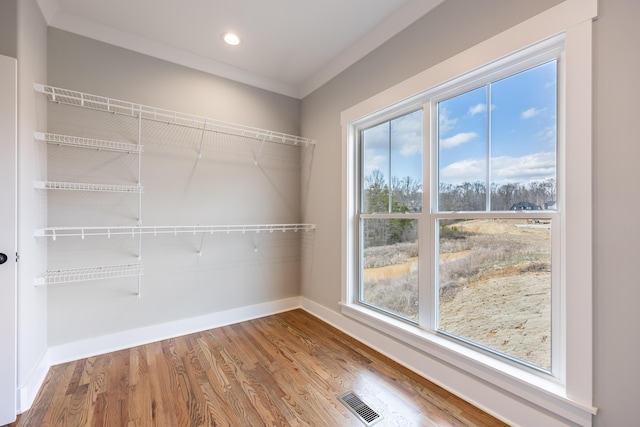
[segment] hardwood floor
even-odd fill
[[[52,367],[31,409],[23,414],[10,426],[172,426],[364,426],[337,398],[351,390],[384,417],[375,426],[505,426],[501,422],[367,347],[302,310],[284,313],[64,364]]]

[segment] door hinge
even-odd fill
[[[19,259],[19,255],[17,251],[16,253],[16,263],[17,263]]]

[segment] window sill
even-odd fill
[[[565,386],[554,379],[534,373],[445,338],[356,304],[341,304],[341,313],[409,346],[423,354],[442,361],[465,373],[486,381],[502,392],[508,392],[562,417],[580,424],[596,413],[596,408],[571,399],[567,394]]]

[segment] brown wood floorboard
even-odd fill
[[[384,417],[375,426],[444,426],[506,426],[503,423],[302,310],[292,311],[55,366],[51,368],[31,409],[20,415],[10,427],[55,426],[114,426],[137,427],[160,426],[248,426],[299,426],[356,427],[364,425],[337,399],[351,390]]]

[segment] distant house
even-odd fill
[[[556,202],[555,200],[553,201],[549,201],[544,203],[544,209],[546,210],[551,209],[555,209],[556,207]]]
[[[519,202],[514,204],[513,204],[510,209],[511,210],[542,210],[542,208],[538,205],[533,203],[527,202]]]

